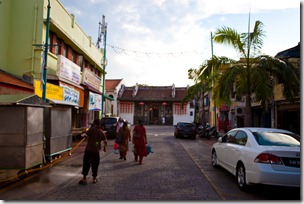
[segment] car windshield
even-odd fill
[[[194,124],[190,123],[179,123],[179,125],[177,126],[182,127],[190,127],[188,128],[192,127],[195,127]]]
[[[253,134],[255,138],[259,145],[266,146],[300,146],[300,138],[298,135],[294,134],[290,134],[279,132],[253,132]]]
[[[114,124],[118,121],[114,118],[103,118],[102,120],[101,118],[101,123],[106,124],[104,123],[109,124]]]

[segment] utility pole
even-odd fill
[[[103,75],[102,92],[102,102],[101,106],[102,110],[102,116],[100,117],[104,117],[104,109],[105,93],[105,75],[106,63],[107,65],[106,60],[106,44],[107,28],[107,23],[105,21],[105,17],[103,14],[102,19],[102,25],[101,32],[103,35],[103,41],[104,43],[103,48],[104,46],[103,55],[103,59],[102,63],[103,67]]]
[[[49,45],[48,44],[49,33],[50,15],[50,11],[51,7],[50,4],[50,0],[48,0],[47,12],[46,25],[46,35],[44,47],[44,56],[43,73],[43,83],[42,98],[45,102],[46,98],[46,92],[47,74],[47,65],[48,49]]]

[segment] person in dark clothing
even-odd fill
[[[87,178],[86,178],[91,167],[92,169],[93,183],[97,182],[96,176],[97,177],[98,168],[100,161],[100,157],[99,152],[101,148],[101,141],[104,141],[104,146],[103,151],[106,152],[107,143],[107,139],[105,134],[102,130],[100,126],[100,121],[99,119],[95,119],[92,125],[88,131],[87,130],[86,134],[88,138],[83,159],[83,167],[82,169],[83,179],[79,181],[79,184],[87,184]]]

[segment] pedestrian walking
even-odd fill
[[[138,161],[138,156],[139,158],[139,165],[141,165],[144,156],[147,156],[147,150],[146,146],[147,142],[146,129],[143,125],[141,120],[138,120],[138,124],[134,127],[133,132],[133,137],[134,151],[135,161]]]
[[[120,117],[119,116],[118,121],[113,125],[116,126],[116,133],[118,134],[119,129],[123,126],[124,122],[124,120]]]
[[[162,120],[162,124],[165,125],[165,117],[163,115]]]
[[[119,145],[120,159],[122,159],[126,160],[126,156],[127,154],[129,141],[131,141],[131,136],[130,132],[131,132],[129,128],[128,127],[128,122],[125,121],[123,124],[123,126],[119,129],[118,134],[122,136],[122,141]]]
[[[79,181],[79,184],[87,184],[87,176],[91,166],[93,179],[93,183],[97,183],[97,176],[98,168],[100,161],[100,157],[99,153],[101,149],[101,141],[105,142],[104,143],[104,146],[103,151],[106,152],[107,143],[107,139],[105,134],[101,128],[100,125],[100,121],[99,119],[95,119],[92,125],[88,131],[86,133],[87,137],[87,142],[83,159],[83,166],[82,171],[83,179]]]

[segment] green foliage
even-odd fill
[[[195,86],[189,88],[187,99],[197,96],[199,93],[213,90],[213,99],[217,105],[231,104],[230,98],[232,89],[235,89],[237,95],[243,95],[250,96],[254,93],[256,101],[261,101],[262,106],[266,109],[273,98],[273,88],[275,79],[279,79],[284,87],[283,93],[286,99],[290,101],[294,101],[295,97],[298,97],[300,92],[300,71],[287,61],[283,61],[266,55],[260,55],[263,44],[263,38],[266,34],[263,30],[263,23],[257,20],[251,33],[239,33],[234,29],[227,27],[219,28],[215,33],[213,40],[218,43],[231,46],[241,55],[241,59],[238,61],[222,56],[223,57],[214,56],[210,59],[204,62],[199,69],[188,69],[189,79],[195,80]],[[251,116],[244,120],[248,120],[247,125],[251,125]],[[251,114],[250,107],[248,112]],[[249,106],[251,103],[247,103]]]

